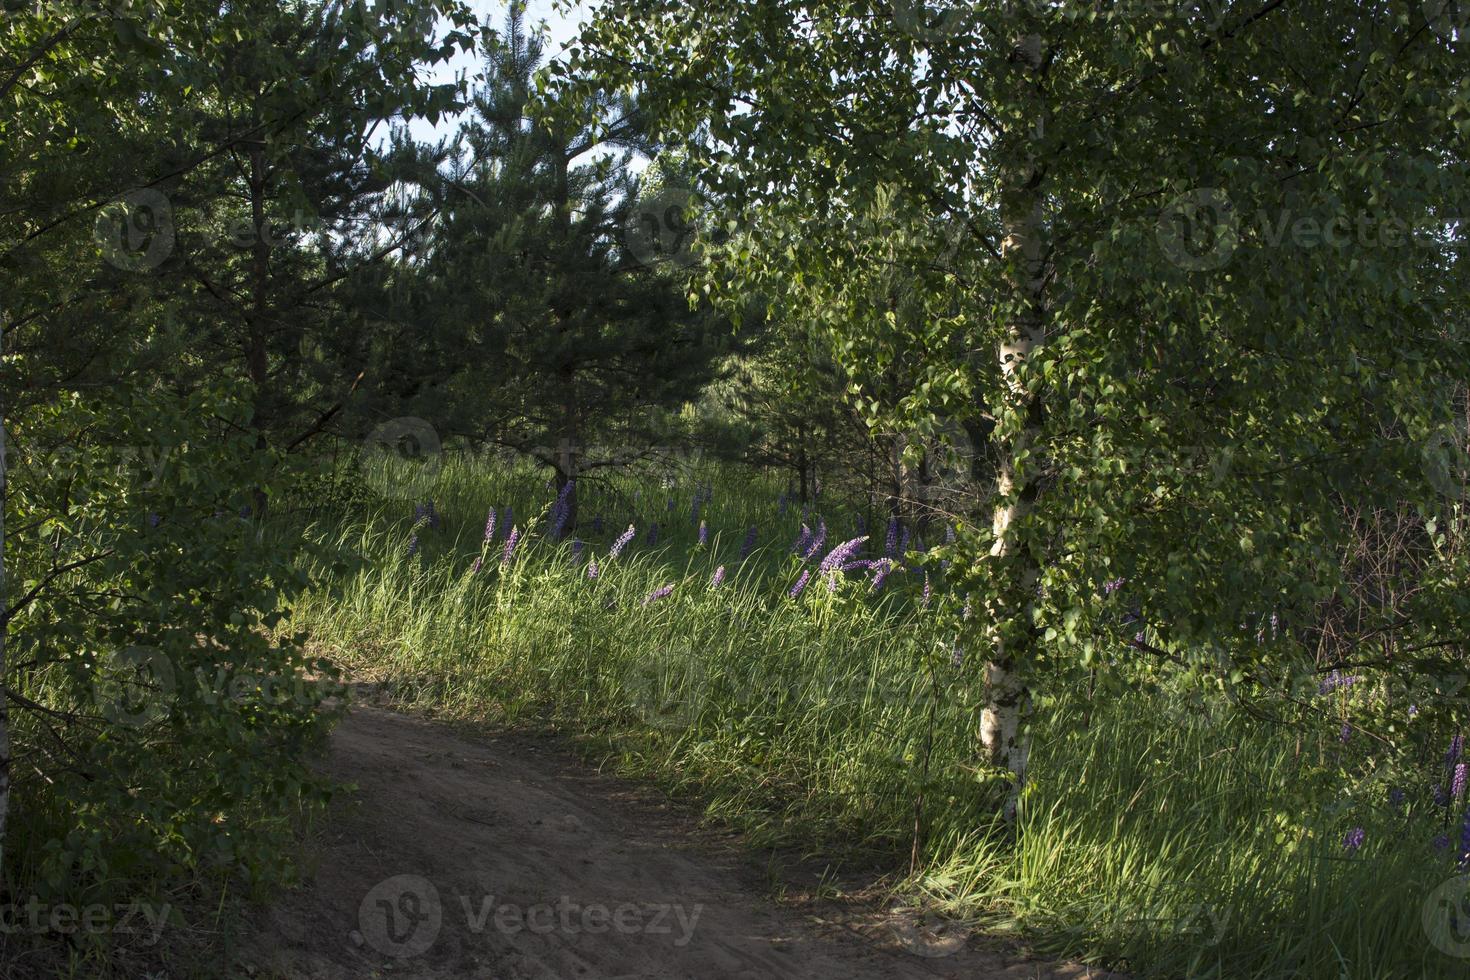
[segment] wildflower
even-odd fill
[[[891,559],[885,559],[875,564],[876,570],[872,582],[871,587],[874,592],[881,591],[884,585],[887,576],[895,566]]]
[[[1460,799],[1464,794],[1466,786],[1467,768],[1466,763],[1458,763],[1454,768],[1452,779],[1450,794],[1453,799]]]
[[[887,534],[885,542],[885,555],[888,557],[895,557],[898,548],[899,522],[898,517],[890,517],[887,530]]]
[[[757,541],[757,528],[753,523],[748,530],[741,549],[740,557],[743,561],[755,548]]]
[[[817,530],[802,555],[803,560],[808,560],[821,550],[825,542],[827,534],[827,528],[824,520],[819,520],[819,525]]]
[[[703,500],[700,495],[696,493],[691,509],[691,523],[703,525],[700,520],[700,511]]]
[[[702,547],[708,545],[708,538],[709,534],[706,522],[700,520],[698,532],[698,544]]]
[[[1452,765],[1459,760],[1463,750],[1464,738],[1462,735],[1456,735],[1452,737],[1449,749],[1446,756],[1446,766]]]
[[[928,572],[925,572],[921,601],[921,609],[927,609],[931,600],[931,586]]]
[[[819,564],[819,572],[829,572],[843,565],[861,546],[867,540],[866,536],[860,536],[849,540],[832,549],[822,560]]]
[[[1407,714],[1409,718],[1417,717],[1418,711],[1417,705],[1411,703],[1408,707]]]
[[[509,527],[513,526],[513,508],[508,505],[505,510],[501,520],[502,526]]]
[[[412,557],[418,552],[419,546],[419,540],[416,534],[410,537],[407,549],[407,557]]]
[[[479,572],[482,566],[482,556],[477,556],[472,564],[470,571],[471,575]]]
[[[953,524],[946,524],[945,529],[945,541],[946,545],[955,543],[956,537],[956,533]],[[1120,585],[1122,580],[1118,580]]]
[[[671,495],[667,500],[666,512],[671,514],[675,511],[676,504],[675,500]]]
[[[584,542],[579,539],[574,539],[572,542],[572,554],[574,559],[579,559],[584,549]]]
[[[161,517],[157,513],[149,512],[147,515],[147,523],[150,528],[156,528],[161,522]]]
[[[519,538],[519,532],[517,528],[512,527],[506,539],[502,560],[502,565],[509,563],[513,558]]]
[[[630,524],[626,530],[615,540],[609,550],[608,556],[608,560],[616,559],[627,545],[632,540],[636,533],[634,525]]]
[[[791,550],[793,554],[804,554],[807,546],[811,538],[811,532],[807,525],[803,523],[798,537]]]
[[[1339,741],[1345,744],[1351,739],[1351,725],[1346,722],[1342,724],[1339,736]]]
[[[719,565],[713,574],[710,584],[711,589],[719,588],[723,584],[725,576],[725,565]]]
[[[1438,784],[1434,788],[1433,795],[1434,805],[1442,807],[1447,807],[1450,799],[1442,784]]]
[[[1104,582],[1103,589],[1105,595],[1111,595],[1122,587],[1126,580],[1123,576]]]
[[[788,504],[787,494],[783,491],[778,498],[778,515],[783,516],[786,512]]]
[[[1335,668],[1319,683],[1319,695],[1325,695],[1336,689],[1349,687],[1361,681],[1363,677],[1356,675],[1345,675]]]
[[[1362,827],[1355,827],[1346,834],[1343,840],[1343,846],[1345,850],[1352,851],[1356,851],[1361,847],[1365,840],[1366,834]]]
[[[599,514],[594,517],[592,524],[592,529],[594,533],[598,534],[602,533],[603,527],[603,517]]]
[[[643,605],[647,606],[671,594],[675,586],[672,584],[668,584],[657,589],[649,594],[643,601]]]
[[[551,510],[552,525],[550,529],[550,536],[552,540],[560,540],[570,516],[571,509],[570,498],[574,490],[575,481],[569,479],[563,486]]]
[[[963,650],[959,642],[958,635],[952,640],[951,657],[951,667],[958,668],[962,666],[963,658]]]
[[[657,544],[659,531],[659,525],[655,522],[650,528],[648,536],[648,545],[653,546]]]
[[[808,569],[803,571],[798,580],[789,591],[789,598],[796,599],[801,595],[805,588],[811,576],[811,571]]]
[[[1396,808],[1403,805],[1406,799],[1406,794],[1402,789],[1396,788],[1391,788],[1388,794],[1388,799],[1391,805]]]
[[[907,554],[909,549],[910,536],[910,532],[908,528],[903,528],[901,533],[898,554],[902,556]]]
[[[843,573],[854,571],[867,570],[873,568],[877,563],[871,560],[856,560],[854,561],[845,563],[837,570]]]
[[[488,512],[484,530],[484,536],[483,540],[487,543],[493,541],[495,534],[497,517],[495,508],[491,507]]]
[[[1138,631],[1133,638],[1133,644],[1143,644],[1145,640],[1145,635],[1143,631]]]
[[[595,557],[593,557],[589,562],[586,574],[589,579],[594,580],[598,578],[599,570]]]
[[[962,610],[962,620],[968,620],[971,618],[973,610],[973,602],[971,597],[967,595]]]

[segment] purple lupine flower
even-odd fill
[[[807,525],[803,522],[798,537],[791,550],[793,554],[803,554],[811,538],[811,532]]]
[[[787,494],[783,491],[778,498],[778,515],[783,517],[786,512],[788,504]]]
[[[632,540],[636,533],[635,526],[631,523],[626,530],[614,541],[608,552],[608,560],[610,561],[617,558],[621,552]]]
[[[726,569],[724,565],[719,565],[713,574],[710,584],[711,589],[719,588],[724,582]]]
[[[871,560],[856,560],[842,564],[838,571],[845,573],[853,571],[859,571],[872,569],[877,563]]]
[[[702,497],[696,492],[691,509],[691,524],[700,524],[700,513],[702,502]]]
[[[501,524],[506,527],[512,527],[514,522],[513,519],[513,506],[507,505],[501,519]]]
[[[1401,788],[1391,788],[1388,794],[1388,798],[1389,802],[1393,807],[1397,808],[1403,805],[1406,799],[1406,794]]]
[[[867,536],[860,536],[839,544],[826,555],[819,564],[819,572],[829,572],[843,565],[861,546],[867,540]]]
[[[811,574],[810,569],[805,569],[795,584],[790,590],[788,594],[791,599],[796,599],[801,595],[809,581]]]
[[[1133,638],[1133,643],[1142,645],[1145,641],[1145,636],[1144,631],[1137,631]]]
[[[482,566],[482,556],[476,556],[471,566],[470,573],[474,574],[479,572]]]
[[[966,620],[970,619],[973,611],[972,598],[967,595],[962,610],[962,620]]]
[[[1359,849],[1365,841],[1366,834],[1362,827],[1355,827],[1346,834],[1343,840],[1343,845],[1344,849],[1351,852]]]
[[[895,566],[891,559],[885,559],[875,563],[876,570],[872,582],[871,587],[874,592],[881,591],[884,586],[886,578]]]
[[[676,504],[675,500],[671,495],[667,500],[666,512],[671,514],[675,511]]]
[[[512,527],[506,539],[501,564],[504,565],[508,563],[513,559],[517,544],[520,536],[517,528]]]
[[[945,542],[947,545],[955,543],[956,538],[956,534],[954,526],[951,524],[946,524],[945,529]]]
[[[1436,806],[1447,807],[1450,799],[1442,784],[1436,784],[1433,791],[1433,801]]]
[[[550,536],[553,541],[560,540],[570,516],[570,496],[574,492],[575,480],[568,480],[563,486],[551,510],[552,525],[550,529]]]
[[[599,571],[595,556],[589,560],[586,573],[588,578],[593,580],[598,579]]]
[[[740,559],[743,560],[749,556],[756,546],[757,540],[757,530],[756,525],[752,524],[749,527],[740,552]]]
[[[1105,582],[1103,586],[1103,591],[1105,595],[1111,595],[1122,587],[1127,579],[1122,577],[1118,577]]]
[[[585,546],[583,541],[579,539],[573,539],[571,547],[573,559],[579,559],[583,551]]]
[[[647,606],[671,594],[675,588],[674,584],[668,584],[657,589],[650,593],[643,601],[642,605]]]
[[[416,534],[410,537],[407,548],[407,557],[413,557],[419,551],[419,540]]]
[[[1351,727],[1349,723],[1344,722],[1341,727],[1339,737],[1339,741],[1345,744],[1350,740],[1352,732]]]
[[[817,530],[802,555],[803,560],[809,560],[819,552],[825,544],[827,533],[827,528],[824,520],[819,520],[819,525]]]
[[[1457,735],[1452,737],[1449,749],[1446,755],[1446,767],[1450,766],[1459,760],[1463,750],[1464,740],[1463,735]]]
[[[963,662],[963,650],[959,642],[958,635],[952,640],[951,661],[951,666],[955,668],[961,667]]]
[[[1417,717],[1418,711],[1417,705],[1411,703],[1408,707],[1407,714],[1409,718]]]
[[[1361,681],[1363,677],[1356,675],[1344,675],[1340,670],[1334,669],[1319,683],[1319,695],[1325,695],[1336,689],[1349,687]]]
[[[706,521],[700,521],[698,532],[698,544],[702,547],[708,544],[709,533]]]
[[[909,550],[910,530],[904,527],[901,532],[898,553],[899,556],[906,556]]]
[[[885,556],[892,558],[896,556],[899,538],[899,521],[897,517],[890,517],[888,524],[887,533],[885,543]]]
[[[1464,794],[1466,786],[1467,766],[1464,762],[1456,764],[1454,768],[1451,785],[1450,796],[1454,799],[1460,799]]]
[[[497,517],[495,508],[491,507],[488,513],[484,530],[484,542],[489,542],[493,541],[495,534]]]
[[[601,514],[594,516],[592,524],[592,529],[594,533],[601,534],[603,529],[603,518]]]
[[[1448,835],[1442,834],[1434,838],[1432,842],[1432,847],[1436,850],[1446,850],[1450,845],[1450,840]]]
[[[161,517],[156,513],[150,511],[147,515],[147,523],[150,528],[157,528],[161,522]]]
[[[926,570],[924,577],[920,608],[927,609],[930,603],[932,594],[930,581],[928,572]]]
[[[650,528],[647,542],[649,546],[653,546],[657,544],[659,531],[659,527],[658,523],[654,523]]]

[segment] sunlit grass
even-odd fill
[[[796,507],[777,515],[777,485],[755,479],[719,483],[701,515],[713,529],[709,546],[697,546],[688,483],[670,492],[641,477],[585,489],[579,528],[584,554],[535,533],[553,494],[536,474],[448,457],[441,469],[378,465],[366,481],[385,499],[310,527],[363,561],[346,571],[316,570],[333,583],[298,605],[293,623],[350,671],[386,682],[403,702],[449,716],[562,729],[624,769],[705,801],[709,814],[744,829],[753,842],[797,844],[826,854],[880,861],[901,879],[907,872],[918,796],[925,798],[922,869],[906,883],[970,922],[1023,935],[1036,950],[1159,976],[1376,977],[1464,975],[1466,961],[1440,954],[1427,940],[1421,916],[1432,889],[1455,873],[1449,857],[1428,845],[1445,821],[1424,806],[1343,808],[1332,770],[1292,732],[1181,693],[1139,689],[1085,699],[1082,690],[1053,691],[1039,706],[1031,782],[1016,835],[1001,832],[994,820],[997,789],[971,748],[980,687],[974,658],[952,663],[954,596],[920,609],[917,575],[895,575],[881,595],[854,577],[832,592],[815,580],[798,601],[786,595],[799,570],[789,550],[802,518]],[[481,543],[486,510],[508,504],[531,533],[510,563],[501,563],[505,527],[490,546]],[[851,533],[857,517],[824,503],[831,545]],[[633,519],[639,537],[616,561],[606,561],[607,545]],[[435,502],[443,526],[413,528],[414,503]],[[749,524],[757,524],[760,547],[743,562],[738,552]],[[1363,826],[1368,843],[1355,852],[1341,844],[1349,826]],[[672,582],[673,594],[645,606],[647,595]],[[652,521],[662,528],[657,546],[645,542]],[[714,589],[711,574],[723,563],[728,577]],[[601,574],[589,580],[586,562],[595,555]]]

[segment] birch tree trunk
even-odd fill
[[[1000,208],[1003,228],[1002,256],[1015,309],[997,352],[1006,401],[992,436],[998,458],[992,516],[993,544],[990,554],[998,584],[992,595],[988,629],[992,652],[986,667],[986,692],[980,719],[980,737],[987,762],[1011,774],[1003,813],[1007,823],[1014,822],[1027,771],[1029,735],[1025,728],[1031,701],[1029,676],[1039,638],[1033,617],[1040,566],[1037,555],[1019,540],[1020,524],[1036,499],[1035,461],[1026,455],[1035,452],[1041,432],[1043,405],[1039,395],[1027,389],[1021,374],[1027,360],[1046,334],[1045,294],[1048,253],[1042,209],[1044,171],[1038,159],[1038,141],[1044,129],[1044,100],[1040,97],[1045,67],[1040,36],[1024,35],[1012,57],[1021,78],[1021,118],[1029,121],[1029,131],[1006,133],[1009,149],[1002,175]]]

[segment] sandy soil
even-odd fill
[[[358,705],[334,733],[325,766],[329,775],[360,788],[330,814],[304,885],[261,914],[228,972],[237,976],[358,980],[375,977],[523,980],[527,978],[732,978],[1075,978],[1104,976],[1084,968],[1023,961],[958,930],[926,928],[911,918],[863,903],[771,898],[773,890],[747,853],[718,838],[652,790],[596,773],[551,739],[508,735],[470,738],[434,721]]]

